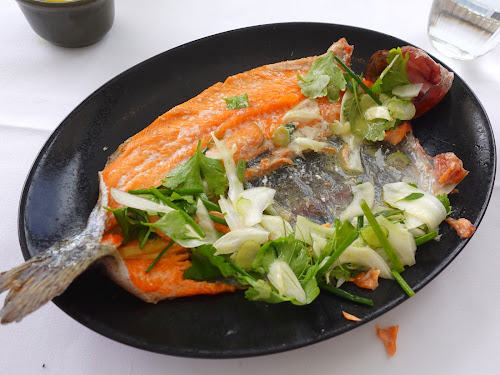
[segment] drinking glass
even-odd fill
[[[428,35],[434,47],[443,54],[450,57],[462,60],[470,60],[482,55],[493,49],[500,41],[500,0],[434,0],[430,13],[428,25]]]

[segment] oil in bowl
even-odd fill
[[[63,47],[84,47],[95,43],[102,39],[111,28],[114,20],[114,0],[16,0],[31,27],[39,36],[55,45]]]

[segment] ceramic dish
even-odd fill
[[[33,0],[16,0],[31,27],[39,36],[57,46],[74,48],[87,46],[95,43],[102,39],[112,26],[114,19],[114,0],[61,0],[57,1]]]
[[[121,74],[99,89],[75,109],[52,134],[35,162],[27,181],[22,198],[19,224],[21,244],[25,258],[29,258],[54,242],[82,229],[98,195],[97,172],[103,168],[109,155],[124,141],[148,125],[158,116],[174,106],[189,99],[211,85],[231,75],[265,64],[323,53],[337,38],[344,37],[355,46],[353,57],[353,71],[362,72],[373,52],[409,44],[396,38],[365,29],[327,24],[303,23],[287,23],[252,27],[219,34],[178,47],[150,59]],[[242,293],[181,298],[152,305],[141,301],[120,288],[97,269],[90,269],[75,281],[64,294],[53,300],[62,310],[89,328],[117,341],[150,351],[182,356],[220,358],[261,355],[292,349],[330,338],[361,325],[342,318],[341,310],[345,310],[362,318],[365,323],[391,309],[408,298],[396,282],[383,280],[375,291],[363,291],[347,284],[346,289],[374,300],[374,307],[359,306],[323,292],[310,306],[298,307],[288,304],[271,305],[246,301]],[[455,152],[463,161],[470,174],[460,185],[460,194],[449,196],[457,217],[468,217],[476,227],[483,216],[492,191],[495,169],[495,145],[489,121],[478,99],[460,77],[456,76],[452,88],[439,106],[413,122],[414,131],[427,153]],[[405,278],[416,292],[439,274],[469,242],[458,237],[447,225],[442,224],[442,241],[427,243],[417,250],[417,264],[404,271]]]

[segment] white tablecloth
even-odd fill
[[[498,98],[500,87],[500,48],[474,61],[462,62],[446,58],[433,49],[425,34],[430,1],[408,2],[396,0],[382,2],[344,1],[207,1],[117,0],[115,24],[105,39],[95,45],[80,49],[64,49],[53,46],[33,33],[14,1],[4,2],[0,11],[0,163],[2,217],[0,224],[0,270],[8,269],[23,261],[17,237],[18,204],[23,184],[32,163],[47,138],[69,112],[97,88],[122,71],[150,57],[179,45],[211,34],[252,25],[292,21],[309,21],[345,24],[367,28],[393,35],[430,51],[454,69],[470,86],[485,107],[494,128],[496,139],[500,139],[500,109]],[[228,360],[194,360],[150,353],[120,344],[97,334],[76,322],[50,303],[19,323],[0,327],[0,374],[129,374],[190,373],[217,374],[235,372],[244,374],[267,373],[294,373],[449,374],[500,374],[500,356],[500,304],[497,275],[500,262],[500,247],[497,235],[500,218],[500,183],[497,179],[492,200],[483,222],[466,248],[450,266],[414,297],[376,320],[335,338],[301,349],[263,357]],[[398,352],[389,359],[375,332],[375,324],[382,326],[399,324]]]

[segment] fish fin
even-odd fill
[[[19,266],[0,275],[0,293],[10,290],[0,311],[0,322],[4,324],[20,320],[66,290],[70,283],[94,262],[102,257],[117,254],[116,247],[95,243],[79,241],[72,243],[65,241],[56,244]],[[68,265],[62,268],[60,264]]]

